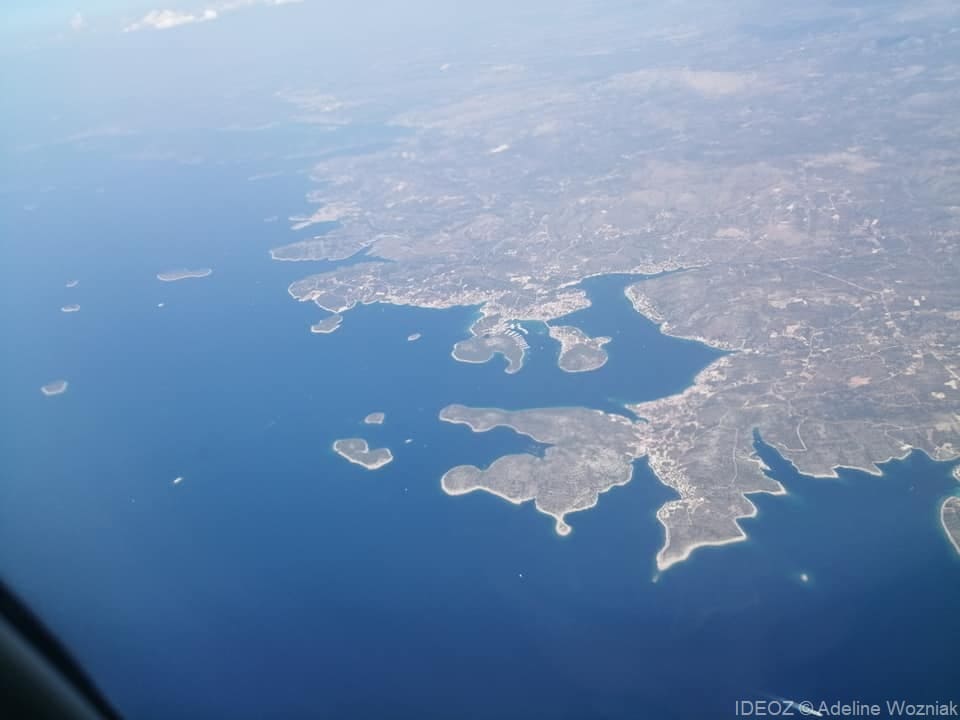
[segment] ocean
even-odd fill
[[[480,434],[435,419],[448,403],[512,408],[577,405],[624,413],[622,405],[681,391],[718,353],[701,345],[664,336],[625,301],[623,276],[597,277],[584,283],[594,305],[569,319],[591,335],[611,335],[609,364],[594,373],[565,374],[556,367],[557,346],[535,322],[526,326],[531,347],[523,371],[507,376],[501,357],[481,366],[454,362],[449,350],[467,334],[477,308],[434,310],[375,305],[353,309],[331,336],[308,332],[323,311],[290,299],[286,285],[325,264],[271,262],[267,249],[294,239],[285,217],[302,212],[305,178],[292,170],[302,159],[274,165],[279,175],[248,182],[255,169],[154,159],[60,158],[71,179],[46,192],[3,194],[2,331],[10,349],[0,358],[3,427],[0,440],[0,571],[64,640],[123,714],[132,718],[290,717],[423,718],[734,718],[737,700],[960,700],[960,560],[938,526],[939,502],[958,489],[948,467],[919,454],[885,465],[882,477],[844,470],[838,480],[804,478],[758,439],[758,451],[790,494],[753,496],[759,515],[743,522],[748,541],[702,551],[660,575],[653,560],[664,536],[654,512],[674,495],[639,461],[632,482],[602,495],[596,508],[567,517],[574,533],[561,539],[549,517],[482,493],[450,498],[439,488],[442,472],[459,463],[487,464],[502,454],[534,450],[535,443],[504,428]],[[331,451],[333,440],[356,435],[393,451],[395,461],[374,473],[348,463]],[[157,271],[208,265],[210,278],[161,284]],[[63,396],[43,398],[39,386],[61,376],[71,383]],[[361,423],[373,410],[387,413],[384,426]],[[79,314],[59,313],[71,301],[82,305]]]

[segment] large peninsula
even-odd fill
[[[714,13],[706,31],[644,16],[628,5],[551,39],[571,61],[547,64],[516,46],[504,46],[505,71],[470,63],[415,77],[420,99],[412,102],[383,88],[375,106],[392,108],[389,124],[402,131],[382,146],[322,157],[312,169],[308,208],[291,223],[297,231],[311,218],[338,218],[333,230],[274,249],[277,260],[333,261],[364,252],[363,261],[319,269],[289,285],[290,296],[345,315],[358,304],[378,302],[432,308],[475,307],[477,319],[452,351],[457,360],[485,363],[500,353],[520,381],[526,348],[517,323],[554,322],[590,303],[578,283],[591,276],[618,273],[648,275],[627,290],[637,312],[660,324],[662,332],[727,351],[677,394],[630,407],[643,420],[590,447],[602,458],[600,472],[571,472],[561,493],[543,464],[584,467],[579,446],[553,440],[545,458],[507,456],[487,469],[453,468],[443,479],[449,493],[488,488],[514,501],[533,499],[565,529],[564,514],[589,506],[603,489],[630,476],[622,458],[642,449],[658,479],[678,493],[657,514],[666,531],[657,565],[665,570],[700,547],[744,538],[738,520],[756,513],[750,494],[783,492],[754,453],[754,431],[805,474],[833,477],[840,466],[878,473],[878,463],[919,450],[944,462],[960,456],[960,217],[956,179],[960,174],[957,103],[960,10],[948,3],[904,13],[884,3],[856,8],[817,0],[792,7],[752,1],[746,14]],[[590,438],[595,411],[568,409],[563,427]],[[344,87],[341,100],[356,109],[372,104],[367,88]],[[576,360],[568,343],[564,369],[587,369],[601,357]],[[529,430],[530,415],[497,415],[498,420]],[[809,30],[808,17],[829,17],[830,32]],[[473,423],[472,413],[447,409],[444,420]]]
[[[451,495],[460,495],[479,490],[489,492],[516,504],[533,500],[538,510],[555,518],[555,531],[564,536],[572,530],[565,520],[567,514],[592,507],[597,503],[599,495],[614,486],[628,483],[632,473],[632,462],[643,454],[640,436],[634,423],[624,417],[578,407],[512,411],[451,405],[443,408],[439,416],[442,421],[467,425],[473,432],[485,432],[501,425],[549,446],[541,457],[527,453],[502,456],[484,470],[471,465],[457,466],[446,472],[441,481],[444,491]]]

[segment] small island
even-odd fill
[[[74,313],[80,310],[80,304],[70,304],[61,307],[61,312],[66,313]]]
[[[335,313],[312,325],[311,326],[311,332],[315,334],[330,334],[337,330],[340,326],[343,320],[343,316]]]
[[[507,361],[506,373],[511,374],[518,372],[522,368],[526,350],[528,346],[522,336],[515,332],[485,335],[476,335],[468,339],[456,343],[451,354],[454,359],[461,362],[482,364],[491,360],[496,353],[502,355]]]
[[[592,371],[600,368],[607,362],[608,356],[603,346],[610,342],[611,337],[598,337],[594,338],[587,335],[578,328],[573,326],[552,326],[548,328],[550,337],[560,342],[561,348],[558,360],[558,364],[561,370],[572,373]]]
[[[62,380],[56,380],[46,384],[41,387],[41,392],[46,396],[54,396],[62,394],[68,389],[68,381],[60,379]]]
[[[211,268],[201,268],[199,269],[180,269],[163,272],[158,273],[156,276],[158,280],[165,282],[173,282],[193,278],[202,278],[210,276],[213,271]]]
[[[384,423],[385,417],[385,413],[381,412],[373,412],[364,417],[364,423],[374,425],[380,425]]]
[[[947,536],[957,553],[960,553],[960,496],[953,496],[946,499],[942,504],[940,515],[943,528]]]
[[[360,465],[369,470],[374,470],[382,467],[393,460],[392,452],[387,448],[370,449],[366,441],[360,438],[337,439],[333,445],[333,450],[352,463]]]

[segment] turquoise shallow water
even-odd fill
[[[530,441],[503,429],[483,434],[435,421],[439,408],[452,402],[513,408],[576,404],[620,412],[621,404],[680,391],[716,353],[699,345],[668,338],[632,311],[622,294],[623,276],[587,282],[594,306],[572,319],[588,333],[612,335],[609,364],[595,373],[568,375],[555,368],[557,345],[533,324],[526,368],[506,376],[501,360],[477,366],[453,362],[449,348],[466,334],[475,309],[427,310],[372,305],[351,311],[333,336],[313,336],[307,329],[322,313],[288,298],[285,286],[312,266],[268,261],[267,248],[290,239],[286,224],[262,219],[301,211],[302,178],[287,175],[249,184],[234,170],[170,166],[145,178],[141,168],[119,163],[49,195],[29,214],[19,196],[4,196],[3,332],[13,350],[0,357],[3,427],[0,436],[0,570],[62,635],[116,704],[131,717],[640,717],[734,717],[734,700],[770,697],[882,700],[904,696],[924,701],[957,695],[960,561],[938,528],[938,500],[957,488],[947,468],[919,455],[886,465],[881,478],[848,471],[832,482],[801,477],[761,443],[760,452],[791,494],[754,497],[760,514],[743,522],[749,541],[703,551],[658,578],[653,561],[663,535],[653,513],[671,495],[639,461],[632,483],[605,493],[596,509],[569,517],[574,533],[559,539],[548,517],[479,493],[451,499],[438,486],[443,471],[458,463],[487,464],[502,453],[532,450]],[[332,453],[333,439],[357,435],[393,449],[395,462],[371,474]],[[206,264],[216,269],[209,279],[169,284],[156,282],[157,270]],[[38,386],[61,375],[72,383],[64,396],[44,399]],[[388,413],[383,427],[364,426],[361,418],[375,409]],[[77,315],[61,315],[59,306],[75,299],[83,308]],[[82,283],[70,292],[62,284],[74,276]]]

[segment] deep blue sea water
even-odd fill
[[[98,161],[96,168],[46,193],[3,195],[2,332],[8,349],[0,358],[0,571],[59,633],[122,712],[131,717],[586,718],[733,718],[735,699],[960,699],[960,560],[941,532],[936,513],[941,499],[958,488],[947,468],[919,455],[886,465],[880,478],[844,471],[838,481],[803,478],[761,443],[759,450],[790,495],[754,497],[760,514],[744,523],[749,541],[699,552],[659,577],[653,560],[663,536],[654,511],[673,495],[639,462],[632,482],[603,495],[597,508],[568,517],[575,532],[560,539],[544,514],[479,493],[453,498],[439,489],[441,473],[457,463],[485,464],[505,453],[532,449],[532,442],[505,429],[482,434],[435,421],[439,408],[453,402],[514,408],[575,404],[622,412],[622,404],[680,391],[716,353],[698,344],[665,337],[631,309],[622,294],[627,277],[598,278],[585,283],[595,305],[570,319],[592,335],[612,335],[609,364],[595,373],[568,375],[556,369],[557,345],[532,323],[527,366],[517,375],[504,374],[502,359],[478,366],[452,361],[450,347],[465,335],[476,311],[367,306],[350,311],[336,334],[318,337],[307,330],[323,313],[288,298],[286,284],[322,265],[270,262],[266,250],[293,238],[283,217],[303,211],[304,178],[277,164],[283,174],[253,183],[237,167]],[[358,435],[393,449],[396,461],[375,473],[347,463],[330,450],[333,439]],[[154,278],[159,269],[208,265],[216,271],[207,279],[164,284]],[[71,381],[66,395],[44,399],[38,386],[60,376]],[[371,411],[387,412],[381,428],[361,424]],[[61,315],[59,306],[76,301],[81,313]]]

